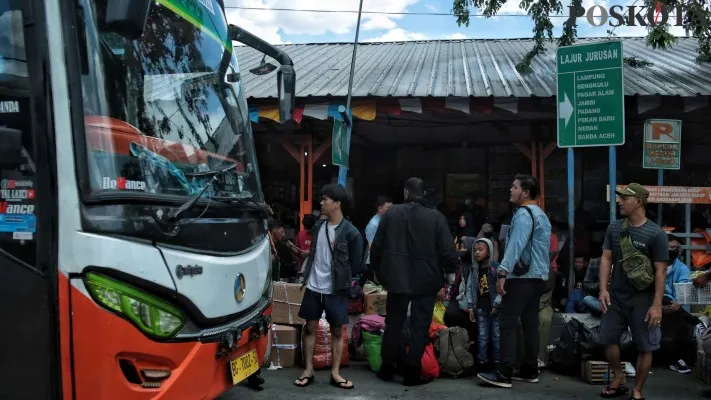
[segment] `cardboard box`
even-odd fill
[[[305,291],[301,289],[301,284],[296,283],[274,282],[272,304],[272,319],[275,324],[292,325],[302,325],[305,321],[297,316]]]
[[[273,324],[271,331],[272,344],[270,358],[266,364],[268,365],[272,364],[286,368],[294,367],[296,364],[296,359],[298,352],[298,332],[296,327]]]
[[[613,372],[608,362],[602,361],[592,361],[582,361],[581,372],[582,370],[582,379],[590,384],[597,385],[606,385],[612,382],[613,376]],[[622,384],[626,384],[627,382],[626,374],[623,379]]]
[[[387,292],[382,291],[375,293],[370,293],[365,295],[365,313],[368,315],[376,314],[384,316],[386,315],[386,306]]]

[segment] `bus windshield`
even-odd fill
[[[262,201],[260,182],[246,100],[239,79],[239,67],[228,36],[226,18],[216,0],[159,0],[152,2],[144,33],[138,40],[130,40],[104,29],[106,0],[82,0],[86,48],[82,84],[84,106],[88,175],[92,194],[126,191],[142,193],[188,196],[197,194],[212,177],[210,171],[229,170],[219,174],[208,192],[209,195]]]

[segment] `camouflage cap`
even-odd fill
[[[641,184],[635,183],[630,183],[626,188],[622,190],[616,191],[616,194],[620,196],[628,196],[635,197],[642,200],[647,200],[649,196],[648,190],[644,188]]]

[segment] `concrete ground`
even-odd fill
[[[272,371],[264,370],[262,374],[266,381],[262,391],[256,392],[240,385],[223,396],[219,400],[298,399],[320,400],[325,399],[428,399],[480,399],[484,400],[503,399],[547,400],[552,399],[598,399],[603,386],[590,385],[580,379],[544,372],[539,383],[531,384],[514,382],[514,389],[502,389],[482,387],[476,378],[442,379],[420,387],[406,388],[397,377],[395,382],[387,383],[379,380],[368,368],[366,363],[354,362],[348,367],[342,369],[342,376],[353,381],[355,386],[354,390],[346,390],[335,388],[329,385],[329,372],[325,370],[316,372],[316,381],[306,388],[298,388],[292,383],[303,370],[297,368]],[[680,375],[669,370],[655,368],[647,381],[645,395],[646,399],[698,399],[711,398],[711,387],[692,375]],[[631,388],[632,382],[627,384]]]

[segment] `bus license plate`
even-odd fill
[[[243,355],[230,361],[230,367],[233,384],[235,385],[257,372],[259,368],[259,363],[257,360],[257,355],[256,350],[253,349]]]

